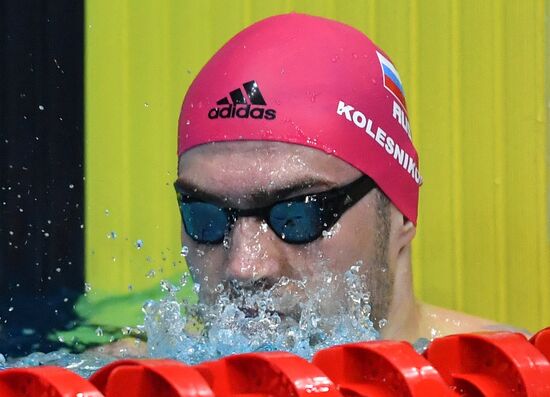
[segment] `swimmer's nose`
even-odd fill
[[[280,244],[279,240],[268,226],[262,223],[260,219],[252,217],[244,217],[238,219],[233,226],[228,240],[226,262],[226,275],[229,280],[233,279],[240,281],[254,281],[262,279],[269,280],[277,280],[281,275],[283,254],[278,246]]]

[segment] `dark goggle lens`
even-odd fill
[[[278,204],[272,207],[269,216],[269,222],[272,229],[284,240],[290,243],[306,243],[316,240],[321,234],[325,227],[323,212],[319,204],[315,201],[305,202],[294,202],[291,201]]]
[[[201,243],[209,243],[214,244],[222,242],[229,223],[229,216],[224,209],[212,204],[198,201],[196,202],[180,202],[180,209],[186,233],[194,240]]]

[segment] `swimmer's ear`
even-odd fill
[[[399,246],[399,250],[410,244],[416,233],[416,228],[412,221],[411,221],[400,212],[396,207],[392,205],[392,221],[392,233],[394,238]]]
[[[409,241],[413,239],[416,233],[416,227],[413,222],[404,216],[403,217],[403,232],[408,235],[410,235]]]
[[[391,207],[391,215],[390,234],[388,248],[388,260],[395,266],[394,271],[399,271],[401,275],[402,278],[404,274],[410,274],[406,277],[410,277],[411,249],[411,243],[416,233],[416,226],[408,219],[392,204]]]

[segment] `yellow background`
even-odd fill
[[[172,183],[176,176],[176,137],[178,113],[184,93],[199,69],[219,47],[246,25],[271,15],[293,11],[329,17],[361,29],[388,53],[399,69],[408,97],[409,113],[423,177],[418,232],[414,247],[414,268],[416,293],[426,301],[536,330],[550,323],[550,254],[549,131],[547,119],[549,61],[548,32],[545,23],[549,0],[451,0],[279,1],[122,1],[90,0],[86,1],[86,86],[86,278],[98,296],[125,294],[159,285],[160,279],[182,272],[185,265],[179,253],[179,220]],[[135,247],[136,240],[143,240],[143,249]]]

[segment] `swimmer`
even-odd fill
[[[412,280],[411,244],[416,232],[419,191],[422,184],[421,169],[413,143],[403,86],[396,68],[388,56],[362,33],[348,26],[327,19],[294,13],[267,18],[243,30],[222,47],[202,69],[188,90],[180,112],[178,148],[178,178],[175,185],[182,222],[182,242],[194,283],[200,285],[199,296],[201,302],[211,306],[223,294],[229,298],[244,295],[230,289],[237,285],[244,290],[261,293],[282,285],[277,291],[283,303],[271,309],[285,322],[300,321],[300,311],[292,304],[320,296],[319,314],[330,317],[346,309],[345,274],[353,267],[358,268],[368,294],[368,319],[381,338],[414,341],[457,333],[501,330],[518,331],[495,322],[420,302],[415,297]],[[118,355],[121,347],[137,353],[129,339],[101,348],[109,354]],[[255,317],[256,307],[240,307],[245,316]],[[145,344],[141,344],[138,354],[145,355]],[[299,283],[306,280],[305,288],[295,288]],[[331,273],[330,286],[324,275]]]
[[[411,244],[416,232],[419,191],[422,181],[417,152],[413,146],[404,91],[399,74],[389,57],[362,33],[346,25],[327,19],[294,13],[267,18],[243,30],[222,47],[201,70],[186,94],[179,119],[178,179],[175,184],[183,222],[182,243],[188,250],[187,261],[194,280],[201,284],[200,299],[205,302],[215,302],[217,286],[239,281],[250,288],[266,289],[283,277],[294,280],[312,279],[321,267],[339,276],[358,262],[370,295],[371,319],[383,338],[413,341],[448,334],[509,328],[484,319],[423,303],[416,299],[412,286]],[[327,298],[322,307],[327,314],[334,313],[341,306],[340,291]],[[281,317],[292,317],[292,313],[281,310]],[[320,283],[307,288],[326,288]]]
[[[202,69],[187,92],[181,111],[179,123],[179,164],[176,185],[183,222],[182,242],[189,250],[187,261],[195,281],[201,283],[200,298],[208,303],[215,300],[217,285],[236,279],[261,289],[272,285],[283,276],[292,279],[312,278],[321,264],[336,274],[342,274],[354,263],[361,263],[370,295],[371,319],[376,326],[383,319],[380,335],[385,338],[413,341],[447,334],[507,328],[488,320],[422,303],[415,298],[412,283],[411,246],[416,230],[419,191],[422,181],[417,153],[412,142],[404,91],[398,72],[388,56],[362,33],[346,25],[322,18],[298,14],[270,17],[245,29],[223,46]],[[331,313],[340,302],[336,298],[325,301],[324,310]]]

